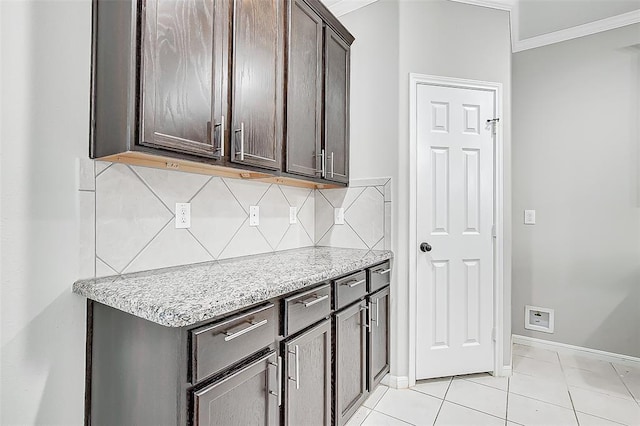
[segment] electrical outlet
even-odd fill
[[[289,220],[290,224],[296,224],[297,222],[297,207],[293,206],[289,208]]]
[[[536,211],[534,210],[525,210],[524,213],[524,224],[535,225],[536,221]]]
[[[250,206],[249,222],[249,226],[258,226],[259,224],[259,206]]]
[[[340,207],[342,208],[335,208],[334,211],[334,224],[337,225],[343,225],[344,223],[344,208]]]
[[[175,208],[175,227],[183,229],[190,228],[191,224],[191,218],[190,203],[176,203]]]

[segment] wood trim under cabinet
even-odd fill
[[[128,151],[123,153],[100,158],[97,160],[122,163],[131,165],[201,174],[240,179],[248,179],[261,182],[315,189],[324,189],[341,188],[345,186],[343,185],[328,183],[321,183],[293,178],[288,176],[275,176],[271,174],[204,163],[175,158],[170,158],[159,155],[155,155],[136,151]]]

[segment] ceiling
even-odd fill
[[[508,11],[510,13],[512,50],[516,52],[559,42],[640,22],[640,0],[449,0],[452,1]],[[378,0],[322,0],[335,15],[341,16],[377,1]],[[418,1],[431,1],[429,0],[414,0]]]

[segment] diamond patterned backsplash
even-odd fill
[[[374,179],[352,182],[350,188],[315,191],[308,189],[132,166],[116,163],[83,160],[79,162],[79,190],[82,246],[80,277],[111,275],[316,245],[370,249],[390,249],[390,179]],[[191,228],[175,229],[175,202],[191,202]],[[249,208],[252,204],[260,207],[259,226],[249,227]],[[345,208],[345,225],[333,225],[334,208]],[[290,206],[297,209],[296,223],[289,224]]]

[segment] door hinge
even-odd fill
[[[495,343],[496,339],[496,328],[493,328],[492,331],[492,341],[494,341]]]
[[[496,229],[495,225],[492,225],[492,229],[491,234],[493,238],[496,238]]]

